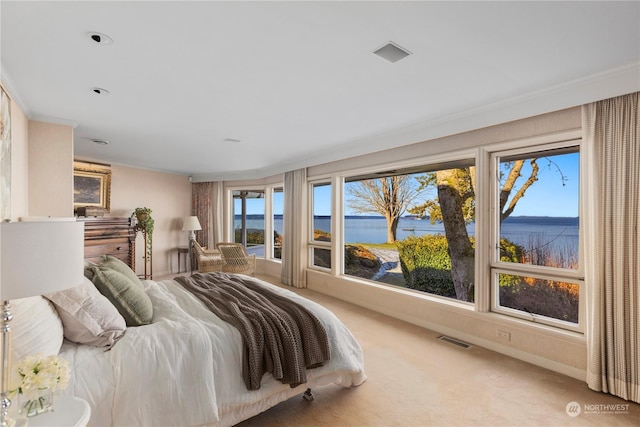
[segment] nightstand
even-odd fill
[[[183,255],[184,253],[185,259],[185,272],[189,271],[188,270],[189,250],[190,249],[186,246],[181,246],[174,249],[177,251],[178,263],[178,273],[181,273],[181,255]]]
[[[89,404],[81,398],[69,396],[56,396],[54,399],[54,410],[49,412],[38,415],[27,419],[29,427],[85,427],[90,419],[91,411]],[[16,427],[23,425],[21,420],[16,420]]]

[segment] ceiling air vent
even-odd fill
[[[412,53],[392,42],[390,42],[385,45],[374,51],[373,53],[382,58],[392,63],[394,63],[410,55]]]

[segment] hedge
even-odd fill
[[[397,242],[401,268],[407,287],[433,294],[452,298],[456,298],[455,288],[451,276],[451,262],[448,250],[448,244],[445,236],[441,234],[434,235],[412,236]],[[502,238],[501,243],[501,259],[505,261],[517,261],[522,255],[522,248]],[[505,285],[510,285],[513,278],[509,276],[503,275],[502,280],[506,281]],[[470,237],[471,244],[475,247],[475,239]]]

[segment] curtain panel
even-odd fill
[[[307,245],[306,233],[308,218],[308,208],[306,174],[306,168],[284,173],[284,190],[283,234],[281,278],[282,283],[299,288],[306,288]]]
[[[588,353],[587,382],[590,389],[606,392],[640,404],[640,191],[640,127],[639,92],[605,100],[583,106],[583,138],[588,167],[587,189],[584,193],[587,198],[588,213],[585,228],[586,247],[591,249],[585,253],[587,293],[587,339]]]
[[[211,201],[210,205],[211,219],[211,240],[210,247],[213,248],[218,243],[225,241],[223,228],[224,224],[223,220],[224,214],[224,186],[222,181],[212,183]]]
[[[196,240],[202,247],[209,247],[209,239],[212,220],[211,205],[211,194],[213,186],[213,182],[192,183],[192,214],[198,217],[202,229],[196,232]]]

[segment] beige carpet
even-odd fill
[[[438,340],[436,333],[309,290],[293,290],[331,309],[349,327],[364,349],[367,381],[359,387],[347,389],[331,386],[313,389],[315,400],[311,402],[295,397],[238,425],[240,427],[359,426],[640,426],[640,406],[606,394],[593,392],[582,382],[479,347],[463,348]],[[566,408],[570,402],[578,402],[581,413],[574,417],[568,416]],[[606,405],[620,405],[621,414],[607,413]]]

